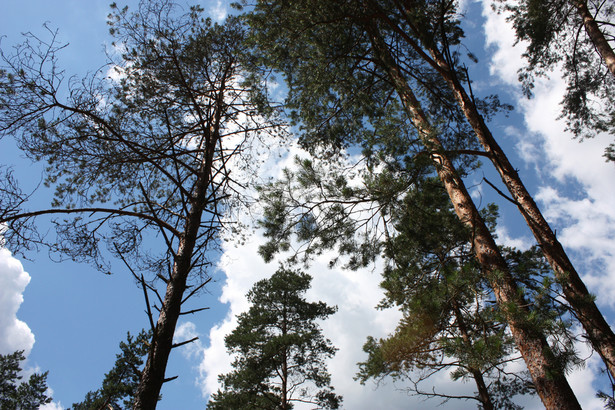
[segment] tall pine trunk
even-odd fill
[[[187,279],[191,271],[194,248],[201,229],[201,219],[208,202],[208,189],[212,182],[212,171],[216,147],[220,142],[220,127],[226,89],[226,79],[230,72],[230,65],[221,81],[216,100],[216,109],[212,119],[202,128],[205,149],[197,177],[190,200],[190,208],[186,216],[186,221],[174,260],[172,271],[167,286],[164,299],[153,335],[150,349],[133,404],[133,410],[150,410],[156,408],[161,389],[165,381],[165,372],[169,356],[173,347],[173,337],[180,314],[183,296],[186,289]]]
[[[521,180],[518,174],[491,133],[473,101],[463,87],[444,55],[435,47],[433,39],[424,39],[423,43],[431,56],[426,55],[418,44],[404,33],[400,32],[406,41],[429,63],[438,71],[454,94],[458,103],[476,134],[487,155],[492,162],[535,238],[558,280],[562,285],[564,295],[574,314],[582,325],[593,348],[599,353],[612,377],[615,378],[615,334],[595,303],[593,297],[589,292],[564,249]],[[611,55],[615,64],[615,55],[588,11],[586,2],[580,0],[573,2],[583,15],[586,27],[591,26],[593,31],[597,30],[604,43],[600,50],[604,50],[606,55]],[[406,4],[397,3],[397,7],[409,23],[413,23],[413,14]],[[417,37],[424,38],[424,33],[418,32],[417,24],[409,24]],[[395,24],[385,17],[386,22],[396,29]]]
[[[572,3],[582,19],[585,30],[587,34],[590,38],[594,46],[604,61],[612,75],[615,75],[615,53],[603,33],[594,17],[589,11],[586,0],[573,0]]]
[[[574,314],[582,325],[593,348],[601,355],[611,375],[615,378],[615,334],[595,303],[594,300],[555,234],[551,229],[532,197],[527,190],[516,171],[486,125],[476,106],[454,74],[443,55],[433,47],[430,51],[434,60],[441,68],[440,72],[454,93],[458,103],[476,134],[487,155],[492,162],[535,238],[562,287],[564,295]]]
[[[155,409],[162,386],[165,381],[165,371],[170,353],[173,348],[173,337],[180,314],[183,295],[186,288],[187,279],[191,269],[193,252],[201,223],[201,219],[206,203],[206,196],[210,178],[214,144],[212,144],[202,167],[197,184],[193,193],[192,206],[188,214],[184,234],[179,244],[163,302],[154,332],[151,346],[138,388],[133,406],[134,409]]]
[[[367,22],[365,28],[369,36],[377,58],[394,86],[409,117],[417,128],[421,140],[430,153],[438,174],[445,187],[459,219],[471,229],[475,254],[487,276],[495,295],[498,304],[504,313],[515,341],[525,361],[539,396],[547,409],[580,409],[580,406],[552,352],[542,331],[529,324],[527,305],[518,288],[491,234],[482,219],[453,164],[446,154],[442,145],[401,71],[390,54],[375,24]]]

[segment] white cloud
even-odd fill
[[[501,245],[511,247],[521,250],[526,250],[530,248],[534,243],[533,238],[525,237],[516,237],[511,236],[507,227],[499,223],[496,227],[497,244]]]
[[[224,337],[236,327],[236,315],[248,310],[249,305],[245,295],[256,281],[272,276],[278,266],[274,264],[265,264],[257,253],[258,245],[263,240],[257,240],[255,235],[250,242],[240,246],[227,241],[224,246],[224,253],[218,266],[226,275],[226,281],[222,291],[220,301],[229,305],[229,311],[224,321],[211,329],[209,334],[210,344],[204,351],[200,369],[202,377],[203,394],[210,394],[218,390],[218,375],[229,372],[231,368],[230,364],[231,358],[227,355],[224,343]]]
[[[17,312],[23,300],[23,293],[31,279],[30,275],[25,271],[21,262],[11,254],[7,248],[0,248],[0,313],[0,354],[9,354],[22,349],[26,358],[30,353],[36,340],[33,333],[26,323],[17,318]],[[26,379],[35,372],[39,373],[43,372],[37,367],[25,367],[22,362],[22,376]],[[47,410],[62,410],[63,406],[58,402],[52,402],[40,408]],[[53,398],[53,391],[50,387],[46,393]]]
[[[393,410],[411,408],[433,408],[439,404],[439,400],[424,401],[422,397],[410,396],[407,392],[407,384],[386,379],[377,386],[373,381],[363,386],[353,379],[358,370],[357,363],[366,359],[362,348],[367,336],[384,337],[395,329],[401,315],[395,309],[382,311],[374,309],[383,296],[379,287],[380,277],[380,268],[351,271],[328,267],[328,262],[332,255],[322,255],[306,270],[313,278],[312,287],[306,295],[308,300],[320,300],[338,307],[338,311],[321,324],[324,333],[339,350],[328,366],[336,392],[344,397],[344,408],[353,409],[384,408]],[[200,370],[202,378],[201,383],[204,396],[214,392],[219,388],[217,376],[231,371],[231,358],[227,355],[224,343],[224,336],[230,333],[236,325],[236,315],[249,308],[245,295],[256,281],[271,276],[278,267],[277,263],[265,264],[255,251],[264,240],[263,236],[255,235],[248,243],[236,247],[232,244],[226,244],[219,268],[225,272],[227,278],[220,301],[229,305],[229,312],[226,318],[210,331],[210,344],[203,352]],[[475,389],[473,383],[453,382],[445,371],[431,380],[441,392],[471,394]],[[477,404],[473,401],[452,400],[441,408],[460,409],[475,409]],[[309,408],[298,405],[298,409]]]
[[[540,178],[538,187],[534,195],[544,214],[569,254],[591,292],[598,293],[598,304],[615,306],[615,252],[612,245],[615,237],[615,193],[611,186],[615,177],[615,165],[605,162],[602,156],[604,148],[609,143],[609,137],[604,135],[581,142],[573,139],[571,134],[565,131],[565,124],[559,118],[565,85],[557,70],[548,79],[538,78],[534,92],[534,98],[528,100],[522,97],[517,79],[517,71],[523,63],[521,56],[523,44],[513,48],[514,32],[503,16],[492,12],[490,0],[483,0],[483,14],[487,19],[485,28],[488,45],[493,47],[491,71],[504,84],[513,89],[517,99],[517,105],[524,116],[526,131],[520,131],[517,127],[508,134],[518,137],[521,157],[526,161],[526,166],[535,167]],[[587,362],[585,368],[576,370],[570,374],[569,380],[583,408],[599,409],[603,407],[603,403],[595,397],[595,383],[598,379],[600,361],[595,354]],[[589,354],[586,346],[577,346],[587,358]]]
[[[516,142],[515,148],[518,155],[523,161],[526,169],[530,170],[540,176],[542,175],[542,171],[539,165],[543,155],[543,148],[540,138],[537,138],[535,134],[522,130],[517,127],[509,125],[504,128],[505,137]]]
[[[515,38],[511,31],[510,25],[506,22],[506,18],[505,14],[497,14],[491,9],[491,0],[483,0],[483,15],[486,19],[484,28],[486,36],[486,46],[495,50],[491,57],[491,61],[490,68],[491,74],[500,77],[507,85],[517,85],[518,71],[522,66],[523,61],[521,56],[523,52],[523,45],[519,44],[515,47]]]
[[[598,303],[615,303],[615,272],[615,254],[612,246],[615,230],[615,192],[612,188],[612,182],[615,178],[615,165],[604,161],[602,154],[611,137],[603,135],[581,142],[572,138],[571,134],[565,130],[565,122],[559,118],[561,110],[560,102],[566,86],[556,70],[550,79],[539,78],[534,89],[534,98],[527,100],[517,91],[517,104],[525,118],[526,132],[509,132],[513,136],[518,135],[523,159],[534,165],[543,179],[535,194],[546,217],[557,231],[558,237],[566,248],[574,251],[571,256],[592,291],[599,293]],[[483,1],[483,9],[487,22],[485,26],[487,43],[495,48],[492,61],[492,73],[496,75],[506,84],[519,90],[516,72],[523,63],[520,57],[522,50],[521,45],[513,48],[514,34],[504,15],[497,15],[491,10],[489,1]]]
[[[605,408],[602,400],[596,397],[596,390],[593,384],[596,380],[598,375],[601,370],[602,363],[599,355],[595,354],[592,355],[588,344],[578,343],[576,347],[580,357],[588,358],[584,367],[575,370],[568,378],[575,394],[579,400],[582,408],[588,410],[599,410]]]
[[[562,183],[574,178],[581,186],[581,196],[569,197],[560,190],[549,191],[547,185],[540,188],[537,195],[548,217],[559,225],[558,235],[566,246],[588,252],[593,260],[607,256],[609,240],[600,247],[595,244],[609,232],[615,232],[611,227],[613,217],[609,201],[614,204],[609,192],[599,193],[613,178],[607,178],[603,181],[593,181],[596,175],[605,175],[600,151],[592,146],[579,148],[579,144],[563,133],[562,126],[557,120],[560,89],[552,83],[538,84],[535,100],[525,101],[518,90],[517,71],[521,64],[521,47],[512,47],[514,39],[504,17],[491,12],[490,1],[484,1],[488,44],[495,50],[491,70],[507,86],[516,89],[521,109],[526,116],[528,131],[519,126],[506,128],[506,134],[519,142],[518,148],[528,167],[534,167],[546,179]],[[344,396],[344,407],[349,409],[378,408],[396,409],[415,408],[433,408],[440,404],[438,400],[425,401],[420,397],[409,396],[403,384],[386,380],[377,386],[373,383],[362,386],[353,379],[357,369],[356,363],[365,359],[362,346],[367,336],[383,337],[395,328],[400,316],[396,310],[378,311],[373,308],[381,298],[379,269],[367,269],[354,272],[327,268],[328,256],[323,254],[307,271],[314,277],[312,289],[308,293],[309,300],[321,300],[338,307],[339,311],[322,323],[324,333],[339,350],[328,366],[337,393]],[[218,375],[231,371],[231,359],[226,352],[223,339],[236,325],[236,315],[248,309],[248,303],[244,296],[256,281],[269,276],[277,269],[277,263],[265,264],[257,254],[258,246],[265,240],[257,233],[243,244],[226,243],[219,267],[227,275],[220,301],[229,305],[227,317],[209,331],[209,345],[203,349],[200,367],[201,378],[200,383],[205,396],[218,390]],[[598,359],[592,357],[584,368],[570,374],[570,381],[584,408],[597,408],[602,405],[595,397],[593,384],[597,377]],[[473,383],[453,382],[445,371],[432,380],[441,392],[464,394],[471,394],[475,389]],[[526,249],[532,241],[527,238],[512,238],[505,227],[498,227],[499,242]],[[293,154],[279,160],[277,166],[265,167],[269,176],[274,176],[284,165],[288,166],[299,151],[293,146]],[[476,408],[476,402],[452,400],[442,407],[453,409]],[[542,408],[536,397],[520,399],[526,408]],[[584,276],[591,286],[604,277],[591,274]],[[582,157],[592,155],[594,160],[588,161]],[[475,189],[472,194],[480,195],[480,189]],[[615,262],[607,266],[615,268]]]
[[[196,325],[192,322],[188,321],[180,324],[177,327],[174,334],[174,343],[182,343],[193,339],[196,337],[200,338],[184,345],[179,348],[183,356],[189,359],[196,357],[203,349],[203,345],[198,332],[197,333]]]
[[[0,316],[0,354],[7,354],[12,353],[17,350],[24,350],[27,357],[33,346],[35,341],[34,335],[26,323],[17,318],[17,312],[23,300],[23,293],[31,278],[27,272],[25,272],[21,262],[12,256],[10,251],[5,248],[0,248],[0,312],[3,312]]]
[[[62,402],[51,402],[40,407],[39,409],[44,410],[64,410],[64,408],[61,403]]]
[[[214,5],[210,7],[210,14],[213,19],[219,22],[225,19],[228,14],[226,3],[221,0],[217,0]]]

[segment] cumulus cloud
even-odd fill
[[[313,277],[312,286],[305,297],[312,301],[320,300],[338,307],[338,311],[320,324],[324,333],[339,350],[328,366],[336,392],[344,397],[344,407],[351,409],[379,408],[396,409],[435,407],[440,401],[436,400],[424,402],[424,398],[407,395],[407,384],[400,382],[384,381],[378,384],[370,382],[363,386],[353,379],[358,369],[357,363],[366,359],[362,346],[368,336],[384,337],[393,331],[402,315],[395,309],[381,311],[374,309],[383,296],[379,287],[380,277],[378,268],[351,271],[327,267],[331,255],[323,255],[312,263],[307,272]],[[247,310],[249,306],[245,295],[256,281],[271,276],[279,266],[275,263],[265,264],[255,251],[265,239],[257,234],[246,244],[239,246],[227,244],[219,267],[227,276],[220,301],[229,305],[228,316],[210,331],[210,345],[203,350],[200,370],[202,377],[201,384],[204,395],[209,395],[219,388],[217,376],[231,371],[231,357],[227,355],[224,343],[224,336],[230,333],[236,325],[236,315]],[[471,394],[474,389],[473,383],[452,382],[448,373],[444,372],[433,380],[441,391],[452,393]],[[453,400],[442,407],[454,409],[476,409],[475,401],[468,402]]]
[[[524,116],[527,132],[521,132],[517,129],[507,129],[512,138],[517,135],[522,158],[538,170],[541,178],[535,196],[544,213],[566,248],[575,251],[570,256],[584,274],[584,278],[592,290],[599,295],[598,303],[615,303],[615,286],[603,286],[615,282],[615,274],[609,275],[615,265],[615,256],[611,246],[615,230],[615,192],[611,186],[615,176],[615,168],[612,163],[606,163],[602,155],[611,138],[605,134],[581,142],[572,138],[571,134],[565,130],[565,123],[560,118],[562,97],[566,86],[556,69],[549,79],[538,78],[534,91],[535,97],[529,101],[520,95],[516,72],[524,62],[521,58],[523,43],[514,47],[514,34],[504,15],[498,15],[491,10],[490,1],[483,1],[483,13],[486,18],[485,30],[487,43],[494,50],[491,63],[491,72],[503,83],[517,90],[517,105]]]
[[[609,141],[609,136],[600,135],[593,139],[580,142],[565,130],[565,123],[559,118],[561,110],[560,104],[566,86],[556,69],[549,79],[541,78],[537,81],[531,101],[522,97],[517,79],[517,71],[523,63],[521,56],[524,44],[514,46],[514,32],[503,16],[493,13],[490,0],[483,0],[483,14],[486,19],[485,30],[487,45],[492,47],[491,73],[512,90],[517,97],[516,103],[524,117],[524,132],[518,127],[508,129],[507,133],[518,141],[518,148],[521,158],[526,161],[526,167],[535,169],[539,178],[534,197],[576,266],[590,290],[598,296],[597,302],[603,306],[607,304],[615,305],[615,256],[612,247],[615,229],[615,193],[612,189],[612,182],[615,178],[615,166],[605,162],[602,154]],[[569,376],[569,381],[583,408],[594,409],[602,408],[604,404],[595,397],[596,387],[599,383],[600,360],[595,353],[592,357],[587,345],[580,343],[577,347],[583,357],[589,357],[584,368],[573,371]]]
[[[25,322],[17,318],[17,312],[23,300],[23,293],[31,279],[30,275],[25,271],[21,262],[11,254],[7,248],[0,248],[0,313],[0,354],[9,354],[22,349],[26,357],[30,354],[35,342],[34,334]],[[42,373],[42,369],[25,366],[22,376],[26,379],[35,372]],[[53,402],[41,407],[41,409],[52,410],[62,410],[63,406],[58,402]],[[53,398],[53,390],[49,388],[47,394]]]
[[[214,5],[211,6],[209,10],[211,15],[213,19],[220,22],[221,21],[225,19],[228,13],[226,2],[224,2],[221,0],[217,0]]]
[[[533,238],[525,237],[513,237],[509,232],[508,228],[501,224],[496,225],[496,231],[497,243],[502,246],[506,246],[514,248],[521,250],[526,250],[530,248],[534,243]]]
[[[401,382],[368,383],[364,386],[353,379],[358,369],[357,363],[366,359],[362,347],[368,336],[384,337],[394,330],[401,316],[400,312],[394,309],[384,311],[374,309],[384,295],[379,287],[381,267],[351,271],[329,267],[329,262],[335,255],[325,254],[311,262],[309,269],[303,269],[313,277],[312,286],[306,296],[308,300],[315,301],[319,300],[338,307],[338,311],[321,324],[324,333],[339,350],[328,366],[336,392],[344,397],[344,408],[376,408],[401,409],[426,406],[422,398],[409,396],[406,390],[408,386]],[[259,230],[246,241],[226,241],[218,268],[226,276],[219,302],[228,305],[227,317],[209,331],[209,345],[201,351],[200,384],[205,397],[219,390],[218,375],[228,373],[231,369],[232,358],[227,354],[223,338],[237,326],[236,316],[248,310],[249,304],[245,295],[257,281],[271,276],[279,266],[277,262],[266,264],[258,254],[258,247],[266,241]],[[292,167],[296,156],[305,157],[306,153],[293,144],[286,156],[271,156],[269,164],[263,167],[267,177],[280,177],[283,167]],[[443,391],[472,393],[473,385],[452,382],[447,373],[443,373],[436,382]],[[475,402],[451,401],[447,407],[456,409],[475,408]],[[187,326],[180,328],[182,333],[191,334],[197,330]],[[430,401],[427,406],[437,405],[437,401]]]
[[[598,140],[583,147],[564,133],[562,124],[557,119],[562,89],[558,81],[541,83],[536,89],[536,99],[525,101],[518,90],[517,71],[521,64],[522,46],[513,47],[514,37],[503,16],[491,12],[489,0],[483,1],[487,44],[493,52],[491,73],[519,97],[518,104],[526,119],[526,129],[521,125],[505,128],[506,136],[518,142],[517,148],[527,167],[538,171],[543,183],[536,191],[536,196],[549,219],[558,226],[558,235],[567,247],[588,252],[592,261],[601,260],[615,269],[615,262],[610,265],[607,240],[600,246],[596,243],[612,232],[613,212],[607,204],[614,202],[610,192],[600,192],[612,178],[602,163],[601,152],[605,144]],[[329,256],[324,255],[312,263],[308,271],[314,278],[307,299],[324,301],[339,308],[338,312],[321,324],[325,334],[339,350],[328,365],[336,391],[344,397],[344,408],[434,408],[439,400],[424,401],[421,397],[410,396],[403,382],[384,381],[377,385],[373,383],[362,386],[353,379],[359,362],[366,358],[361,348],[367,336],[383,337],[394,330],[401,315],[397,310],[381,311],[374,309],[381,298],[379,268],[350,271],[328,267]],[[236,327],[236,316],[249,308],[245,295],[256,281],[271,276],[277,268],[277,263],[265,264],[256,253],[264,238],[257,232],[245,243],[228,242],[224,246],[224,252],[218,267],[226,276],[220,301],[228,305],[227,317],[209,331],[209,345],[200,351],[200,384],[205,397],[219,389],[218,375],[231,371],[231,359],[226,352],[223,338]],[[571,373],[570,380],[584,408],[598,408],[603,404],[595,398],[594,384],[600,363],[594,354],[584,368]],[[448,373],[443,372],[432,380],[441,392],[471,395],[475,389],[473,383],[452,382]],[[525,249],[534,242],[528,238],[513,238],[505,227],[498,227],[499,242]],[[476,408],[476,402],[452,400],[442,408],[465,409]],[[536,397],[521,399],[525,408],[541,408],[540,401]],[[292,161],[280,159],[281,165],[265,167],[270,177]],[[573,179],[580,189],[573,195],[563,189]],[[197,333],[195,328],[186,324],[181,330],[186,335]],[[595,272],[592,271],[584,276],[591,287]],[[596,175],[606,175],[603,181],[594,181]],[[294,147],[288,158],[301,153]],[[480,196],[480,189],[475,189],[472,194]],[[596,283],[605,276],[595,276]],[[559,184],[555,188],[550,181]]]
[[[0,354],[8,354],[18,350],[24,350],[27,357],[33,346],[35,341],[34,335],[26,323],[17,318],[17,312],[23,300],[23,293],[31,278],[27,272],[25,272],[21,262],[12,256],[11,252],[5,248],[0,248],[0,312],[3,312],[0,316]]]
[[[192,322],[188,321],[179,324],[176,329],[174,335],[173,343],[180,343],[192,340],[193,341],[184,345],[179,348],[183,356],[189,359],[196,357],[203,349],[203,345],[198,332],[197,333],[196,325]]]
[[[51,402],[40,407],[39,409],[44,410],[64,410],[64,408],[61,403],[62,402]]]

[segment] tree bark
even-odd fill
[[[582,325],[592,346],[601,356],[612,377],[615,378],[615,334],[595,303],[593,297],[589,292],[561,244],[545,219],[514,168],[486,125],[476,106],[459,81],[447,60],[428,38],[423,42],[431,57],[425,53],[417,43],[406,35],[385,15],[385,20],[430,64],[439,72],[453,92],[458,103],[476,134],[479,141],[498,172],[540,247],[545,257],[553,269],[557,279],[562,285],[564,295],[574,314]],[[605,46],[615,62],[615,55],[593,19],[587,20],[586,25],[592,22],[594,28],[605,42]],[[412,22],[412,14],[405,4],[397,2],[397,6],[408,22]],[[580,0],[574,2],[577,7],[584,10],[586,16],[591,19],[586,2]],[[415,24],[409,24],[418,38],[424,37]]]
[[[601,355],[611,375],[615,378],[615,334],[596,305],[592,297],[561,244],[545,219],[537,205],[527,190],[516,171],[486,125],[476,106],[456,77],[443,55],[434,48],[430,48],[430,52],[434,60],[441,69],[440,72],[454,94],[462,110],[476,134],[479,141],[498,172],[540,247],[545,257],[553,269],[556,277],[561,284],[565,297],[573,312],[585,330],[588,338],[594,349]]]
[[[199,230],[204,207],[211,166],[211,161],[207,161],[210,165],[201,170],[200,180],[196,188],[192,208],[189,213],[185,231],[183,237],[180,241],[172,271],[155,329],[151,347],[136,395],[133,407],[135,409],[155,409],[157,404],[161,389],[165,379],[165,371],[170,353],[172,349],[174,332],[181,310],[181,304],[191,266],[193,252]]]
[[[430,153],[438,174],[445,187],[459,219],[472,230],[475,255],[485,272],[494,292],[497,302],[507,319],[511,332],[526,363],[540,398],[547,409],[580,409],[580,406],[566,379],[563,371],[559,368],[543,333],[528,323],[527,303],[520,294],[515,281],[491,234],[482,219],[453,164],[446,154],[445,150],[398,66],[390,54],[377,28],[373,23],[366,22],[365,29],[370,38],[376,56],[394,86],[409,117],[416,127],[423,143]]]
[[[586,0],[573,0],[572,3],[577,10],[582,19],[585,30],[587,34],[590,38],[597,51],[604,61],[612,75],[615,75],[615,53],[603,33],[595,19],[589,11]]]
[[[288,378],[289,374],[288,363],[288,358],[287,349],[284,345],[282,355],[282,386],[281,390],[282,396],[282,402],[281,404],[282,410],[287,410],[290,406],[288,392]],[[287,335],[287,315],[286,306],[284,306],[283,311],[282,332],[282,336],[284,340]]]
[[[187,214],[185,228],[179,243],[170,277],[155,329],[150,350],[134,400],[133,409],[138,410],[150,410],[156,408],[161,389],[165,381],[165,372],[169,356],[173,347],[173,338],[177,322],[180,315],[183,295],[186,289],[187,279],[191,269],[194,249],[201,225],[201,219],[206,206],[208,189],[212,181],[212,170],[216,146],[220,140],[220,123],[224,101],[226,76],[221,81],[216,103],[217,108],[211,122],[207,121],[202,127],[203,136],[206,147],[198,174],[198,178],[194,186],[190,200],[190,208]],[[229,75],[228,68],[224,75]]]

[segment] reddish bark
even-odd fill
[[[538,394],[547,409],[580,409],[580,406],[562,371],[558,366],[544,335],[540,330],[532,327],[528,322],[527,302],[522,297],[492,236],[482,219],[453,164],[446,154],[445,150],[398,66],[390,54],[376,27],[367,23],[366,30],[370,37],[376,56],[397,91],[409,117],[417,128],[421,140],[430,153],[438,174],[445,187],[459,219],[471,229],[474,235],[473,241],[475,254],[491,284],[498,304],[506,316],[512,334],[531,375]]]
[[[385,15],[380,16],[410,44],[424,60],[433,66],[441,75],[453,92],[458,103],[476,134],[479,141],[498,172],[540,247],[545,257],[553,269],[557,279],[562,285],[564,295],[572,310],[586,332],[588,340],[603,359],[611,375],[615,378],[615,334],[596,305],[593,297],[589,292],[564,249],[521,180],[516,171],[486,125],[476,106],[461,84],[445,58],[432,42],[424,41],[424,45],[429,54]],[[575,1],[574,3],[583,17],[585,26],[592,40],[603,56],[611,72],[615,74],[615,55],[587,8],[586,1]],[[423,36],[417,25],[413,24],[412,14],[407,3],[396,2],[398,8],[418,38]]]
[[[431,49],[431,53],[435,61],[442,69],[441,73],[456,97],[458,103],[476,134],[479,141],[498,172],[540,247],[545,257],[553,269],[557,279],[561,283],[564,295],[575,315],[583,327],[592,346],[602,357],[611,375],[615,378],[615,334],[596,305],[594,300],[555,234],[544,217],[516,171],[486,125],[477,108],[462,86],[451,71],[443,56],[436,50]]]
[[[604,61],[612,75],[615,75],[615,53],[600,28],[594,17],[590,12],[587,5],[587,1],[579,0],[581,1],[571,1],[577,10],[582,19],[585,30],[587,34],[590,38],[597,51]]]

